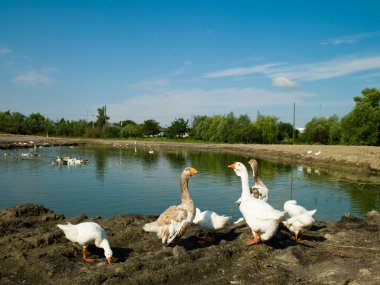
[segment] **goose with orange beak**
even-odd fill
[[[188,187],[188,183],[190,178],[199,172],[194,167],[186,167],[183,171],[180,177],[180,184],[181,204],[177,205],[171,206],[160,215],[156,221],[150,223],[144,224],[143,230],[150,232],[156,233],[158,238],[160,238],[163,244],[169,245],[173,242],[177,242],[180,237],[184,234],[191,224],[195,216],[196,209],[194,203],[191,198]]]
[[[98,247],[104,249],[104,254],[109,264],[111,263],[112,255],[113,254],[108,241],[106,238],[106,234],[103,228],[98,224],[94,222],[85,222],[75,225],[69,223],[66,225],[59,224],[57,225],[64,233],[67,239],[82,246],[82,251],[83,259],[88,262],[93,262],[95,261],[87,256],[87,248],[88,244],[93,243]]]
[[[245,244],[248,246],[270,240],[275,233],[280,223],[285,216],[285,212],[281,212],[273,208],[273,207],[263,200],[256,199],[251,196],[249,185],[248,173],[246,167],[240,162],[236,162],[228,166],[228,167],[233,169],[237,175],[241,178],[242,189],[241,202],[239,206],[239,209],[252,232],[253,238]]]
[[[259,176],[258,162],[254,159],[249,159],[248,163],[251,167],[254,181],[254,185],[250,188],[251,195],[255,198],[266,201],[268,200],[268,189]],[[241,198],[239,198],[236,202],[239,206],[241,199]]]

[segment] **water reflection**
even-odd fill
[[[184,167],[191,165],[200,172],[190,182],[190,192],[197,206],[204,210],[211,210],[237,218],[241,216],[235,202],[241,193],[240,179],[227,166],[235,161],[240,161],[247,166],[251,183],[253,183],[252,172],[247,163],[253,157],[220,151],[203,150],[199,151],[185,147],[166,149],[152,148],[148,146],[125,146],[121,147],[87,146],[74,148],[64,147],[57,147],[38,149],[38,155],[29,160],[18,159],[22,156],[16,151],[11,155],[4,155],[5,152],[0,152],[0,174],[2,185],[0,208],[29,202],[38,203],[69,216],[80,214],[108,216],[131,213],[150,214],[158,214],[169,205],[179,203],[179,175]],[[256,158],[259,164],[260,176],[269,189],[269,203],[278,209],[282,209],[285,200],[294,199],[307,208],[311,209],[318,208],[316,219],[339,219],[342,214],[349,212],[361,216],[374,209],[380,210],[380,185],[365,183],[359,183],[342,180],[333,173],[301,166],[270,162]],[[50,162],[57,155],[89,159],[89,165],[53,167]]]

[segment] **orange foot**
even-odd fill
[[[299,234],[295,234],[294,238],[293,236],[292,239],[297,243],[304,243],[304,241],[297,235]]]
[[[85,247],[83,247],[82,250],[83,259],[88,262],[93,263],[94,261],[94,259],[88,258],[87,255],[87,248]]]
[[[82,258],[86,261],[92,263],[94,262],[94,259],[88,258]]]
[[[254,235],[253,239],[247,242],[246,244],[247,246],[251,246],[251,245],[260,243],[260,241],[257,233],[254,233]]]

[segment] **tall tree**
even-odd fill
[[[96,123],[95,123],[97,127],[102,128],[106,125],[107,121],[111,118],[106,115],[106,106],[104,106],[102,107],[97,109],[98,112],[97,119]]]
[[[152,119],[148,119],[150,120],[145,120],[143,124],[142,125],[142,131],[145,136],[153,136],[159,134],[160,130],[160,126],[158,122]]]
[[[375,88],[366,88],[361,92],[362,96],[353,97],[356,103],[354,108],[350,113],[343,117],[341,122],[342,138],[342,142],[346,144],[357,145],[380,145],[380,109],[379,105],[380,97],[380,91]]]
[[[324,144],[328,144],[329,140],[330,125],[327,119],[323,117],[314,117],[313,119],[306,124],[305,128],[304,135],[303,135],[306,142],[310,144],[317,143]]]
[[[167,130],[167,136],[170,138],[183,137],[189,130],[189,120],[185,120],[184,118],[176,118],[171,124]]]
[[[48,131],[51,131],[53,123],[48,119],[45,118],[42,114],[38,113],[33,113],[27,117],[25,121],[25,129],[27,134],[45,134],[50,132]]]
[[[259,113],[258,113],[255,125],[259,130],[261,134],[262,143],[268,143],[270,144],[277,143],[278,131],[279,131],[278,126],[278,118],[273,116],[266,116]]]
[[[279,122],[278,127],[278,141],[281,142],[288,143],[293,136],[293,128],[292,124],[289,123]]]

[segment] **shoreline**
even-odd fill
[[[300,164],[306,167],[317,168],[334,172],[346,173],[347,179],[368,181],[376,183],[380,183],[380,178],[378,178],[380,171],[380,147],[372,146],[352,146],[330,145],[286,145],[246,144],[226,144],[204,143],[180,142],[157,141],[143,140],[136,140],[136,145],[150,145],[157,148],[168,148],[187,147],[202,150],[208,150],[223,151],[242,154],[251,157],[267,160],[274,162],[280,162],[295,165]],[[126,145],[133,145],[135,140],[119,139],[99,139],[77,138],[63,138],[34,136],[14,135],[0,134],[0,149],[24,148],[28,148],[36,146],[50,146],[89,145],[111,145],[115,147],[123,147]]]

